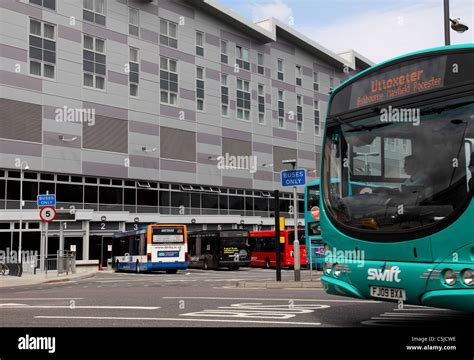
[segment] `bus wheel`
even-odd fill
[[[168,274],[175,274],[177,273],[177,269],[167,269],[166,272]]]
[[[139,262],[137,259],[136,266],[136,272],[137,274],[140,273]]]
[[[208,270],[209,268],[207,260],[204,260],[203,266],[203,270]]]
[[[266,258],[265,263],[265,268],[269,269],[271,268],[270,259],[268,258]]]

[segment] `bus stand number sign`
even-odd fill
[[[54,207],[43,207],[40,211],[40,217],[43,222],[49,222],[53,221],[56,217],[56,211]]]

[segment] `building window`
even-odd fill
[[[264,54],[262,53],[258,53],[257,56],[257,73],[263,75],[264,75],[265,71],[264,66]]]
[[[221,40],[221,62],[225,64],[228,64],[228,45],[227,41],[223,40]]]
[[[278,80],[283,81],[284,79],[284,64],[282,59],[278,59],[277,62],[277,76]]]
[[[222,115],[226,117],[229,116],[229,94],[228,79],[228,75],[226,74],[221,74],[221,97],[222,111]]]
[[[318,72],[313,72],[313,87],[314,91],[319,91],[319,77]]]
[[[56,8],[56,0],[29,0],[29,3],[32,4],[38,5],[49,9],[55,10]]]
[[[160,99],[161,103],[173,105],[177,105],[178,83],[177,61],[176,60],[164,57],[160,57]]]
[[[236,63],[238,64],[239,68],[241,68],[248,71],[250,70],[249,55],[249,49],[241,46],[236,46]]]
[[[278,90],[278,127],[280,128],[284,128],[285,126],[285,110],[284,95],[284,91],[280,90]]]
[[[204,77],[204,68],[200,67],[196,67],[196,90],[197,106],[197,110],[200,111],[204,111],[205,86]]]
[[[29,53],[29,58],[30,74],[33,75],[51,79],[55,79],[56,53],[56,27],[51,24],[36,20],[30,19]]]
[[[319,106],[319,102],[318,100],[314,100],[314,121],[315,131],[315,135],[319,136],[320,134],[320,115]]]
[[[300,65],[296,65],[296,85],[298,86],[302,86],[302,67]]]
[[[237,119],[243,120],[250,121],[251,98],[250,87],[250,83],[247,81],[241,79],[237,79]]]
[[[302,132],[303,130],[303,104],[302,97],[301,95],[297,95],[297,131]]]
[[[134,8],[129,8],[129,34],[135,36],[139,37],[139,10]]]
[[[105,0],[83,0],[83,20],[91,22],[97,24],[105,26],[106,22],[105,11]]]
[[[178,48],[177,33],[177,24],[163,19],[160,19],[160,43],[163,45],[169,46],[174,48]]]
[[[334,77],[330,77],[329,80],[329,91],[332,91],[334,89],[335,85],[335,81]]]
[[[130,47],[130,51],[129,74],[129,80],[130,92],[130,96],[137,97],[138,97],[139,74],[139,50],[136,48]]]
[[[204,56],[204,33],[197,31],[196,34],[196,55],[200,56]]]
[[[265,124],[265,88],[263,84],[258,84],[258,92],[257,90],[258,98],[258,111],[259,115],[258,118],[258,123],[261,124]]]
[[[105,40],[88,35],[84,35],[83,39],[84,43],[83,56],[84,84],[84,86],[99,89],[105,89],[106,65],[105,44]]]

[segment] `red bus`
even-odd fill
[[[275,230],[270,230],[266,231],[256,231],[250,232],[249,242],[251,251],[251,266],[256,267],[264,267],[268,268],[276,266],[275,239]],[[282,267],[293,267],[294,263],[293,250],[294,232],[293,228],[280,232],[280,237],[284,238],[284,243],[280,242],[281,264]],[[307,263],[306,255],[305,234],[305,230],[301,228],[302,229],[298,229],[298,239],[300,243],[300,255],[301,267],[306,267]]]

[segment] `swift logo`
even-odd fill
[[[399,275],[401,271],[398,266],[388,266],[387,268],[382,271],[381,269],[369,268],[368,271],[368,280],[374,280],[391,282],[395,281],[396,283],[400,282]]]

